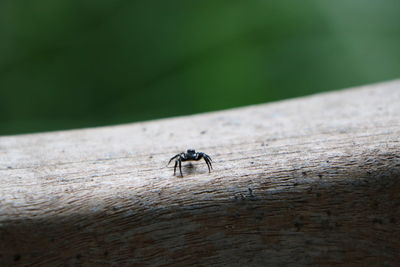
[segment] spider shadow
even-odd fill
[[[182,170],[183,176],[182,176],[179,174],[179,170],[177,170],[177,176],[181,177],[184,177],[193,174],[198,174],[203,173],[205,172],[195,164],[188,162],[190,163],[182,164]]]
[[[187,163],[187,164],[182,165],[182,171],[183,175],[190,175],[196,172],[196,168],[197,169],[195,165],[191,163]]]

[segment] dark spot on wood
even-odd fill
[[[390,219],[390,223],[396,223],[396,219],[393,217],[391,218]]]
[[[374,223],[380,224],[384,224],[383,223],[382,219],[378,218],[375,218],[371,221]]]
[[[250,197],[254,198],[255,196],[253,194],[253,190],[250,188],[248,188],[249,194]]]
[[[21,259],[21,255],[19,254],[15,254],[14,257],[14,261],[19,261]]]
[[[307,176],[307,172],[305,171],[303,171],[302,174],[303,176]]]
[[[326,163],[330,163],[330,161],[328,160],[326,160]]]
[[[250,162],[250,164],[254,164],[254,162]]]
[[[236,201],[241,200],[242,200],[242,201],[246,199],[246,197],[241,193],[239,193],[235,195],[234,198]]]
[[[143,133],[144,132],[147,130],[144,126],[142,129]]]
[[[326,213],[328,216],[331,216],[331,211],[329,210],[327,210]]]
[[[104,251],[103,255],[106,257],[108,256],[108,251]]]
[[[317,192],[316,195],[317,198],[320,198],[321,197],[321,193],[319,192]]]
[[[264,217],[264,212],[261,212],[257,214],[255,218],[258,220],[262,220]]]
[[[11,166],[7,166],[8,169],[12,169],[12,167]]]
[[[333,230],[335,225],[332,223],[331,223],[329,219],[324,219],[322,220],[321,221],[321,226],[324,230],[325,229],[332,231]]]
[[[82,257],[81,254],[77,254],[76,257],[76,259],[80,259]]]
[[[304,225],[302,222],[298,221],[294,222],[294,224],[295,228],[296,226],[297,231],[300,231],[301,229]]]
[[[154,157],[151,155],[150,154],[149,159],[152,159]]]
[[[324,176],[322,174],[318,174],[318,177],[321,178]]]
[[[204,130],[199,133],[202,134],[202,135],[206,133],[208,131]]]
[[[300,184],[296,182],[292,184],[294,185],[292,186],[296,186]]]

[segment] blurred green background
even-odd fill
[[[4,135],[115,124],[209,111],[265,102],[330,90],[398,78],[400,74],[400,1],[353,0],[269,1],[237,1],[233,0],[173,1],[151,0],[144,1],[64,0],[0,0],[0,135]]]

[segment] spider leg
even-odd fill
[[[207,164],[208,165],[209,165],[212,170],[212,162],[211,164],[212,160],[211,157],[204,153],[202,153],[202,155],[204,158]]]
[[[211,164],[212,160],[210,156],[206,155],[205,155],[208,161],[211,168],[212,169],[213,169],[212,164],[212,162]]]
[[[209,157],[207,155],[203,155],[203,159],[204,159],[207,165],[209,172],[210,174],[212,167]]]
[[[176,173],[176,169],[178,164],[178,160],[175,161],[174,172],[174,176]]]
[[[167,165],[168,166],[171,162],[171,161],[180,156],[180,154],[178,154],[176,155],[170,159]]]
[[[183,177],[181,163],[181,159],[178,159],[179,164],[179,168],[181,176],[182,177]]]

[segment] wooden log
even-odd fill
[[[133,266],[190,265],[207,266],[338,265],[396,266],[400,261],[400,80],[273,103],[202,114],[109,127],[0,137],[0,266],[26,265],[41,266]],[[183,165],[183,177],[173,176],[173,165],[166,167],[168,160],[176,154],[191,147],[212,156],[214,168],[210,174],[204,161]]]

